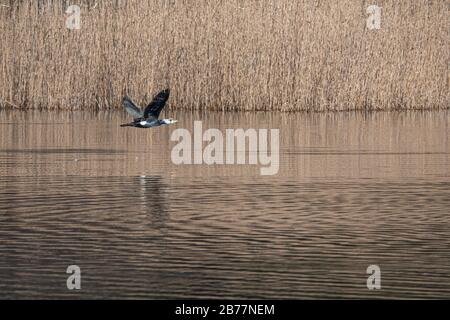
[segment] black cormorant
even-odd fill
[[[168,119],[158,119],[161,111],[164,107],[169,97],[170,89],[165,89],[157,94],[150,103],[144,110],[134,104],[132,100],[126,96],[124,97],[122,102],[123,106],[128,113],[134,117],[133,122],[125,124],[121,124],[121,127],[131,126],[141,128],[148,128],[168,124],[176,123],[178,121],[170,118]]]

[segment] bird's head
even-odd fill
[[[179,121],[171,118],[168,119],[164,119],[161,121],[165,124],[173,124],[178,122]]]

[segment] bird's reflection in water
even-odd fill
[[[152,229],[159,230],[163,236],[166,230],[166,224],[168,220],[168,216],[166,200],[166,196],[167,188],[162,177],[158,175],[154,175],[152,176],[141,176],[137,177],[138,181],[138,187],[139,203],[138,207],[141,213],[145,213],[145,216],[150,219]]]
[[[141,176],[137,177],[139,190],[138,189],[139,199],[139,209],[143,215],[143,219],[147,220],[146,224],[148,229],[150,229],[153,236],[146,239],[146,241],[152,248],[153,254],[152,261],[165,261],[170,258],[170,246],[167,241],[168,233],[168,228],[167,224],[169,220],[169,215],[167,205],[167,193],[168,187],[164,182],[164,180],[161,176],[156,175],[152,176]],[[151,281],[147,285],[147,287],[151,287],[153,282],[159,282],[161,286],[165,287],[169,285],[170,280],[163,277],[155,277],[153,274],[146,276],[146,280],[140,282],[144,282]]]

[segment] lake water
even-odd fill
[[[179,124],[152,129],[119,128],[119,124],[130,120],[121,112],[26,112],[0,110],[0,298],[327,298],[450,298],[450,112],[285,114],[249,113],[169,113]],[[192,129],[194,120],[202,120],[204,129],[211,128],[276,128],[280,129],[280,167],[277,175],[261,177],[258,165],[174,165],[171,160],[171,132],[177,128]],[[368,290],[366,269],[369,265],[378,265],[381,270],[381,290]],[[78,265],[81,269],[81,290],[67,290],[68,265]]]

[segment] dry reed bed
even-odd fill
[[[386,1],[250,0],[214,0],[197,2],[187,0],[123,1],[98,1],[94,8],[93,1],[78,1],[81,7],[81,30],[68,30],[66,26],[65,1],[44,1],[47,5],[38,6],[38,1],[0,1],[8,6],[0,6],[0,105],[13,105],[21,108],[106,109],[119,107],[122,95],[127,93],[143,104],[157,90],[168,85],[173,89],[169,107],[182,109],[315,111],[342,110],[445,109],[449,107],[448,48],[448,10],[446,1],[405,0],[401,1]],[[375,2],[382,8],[381,30],[366,29],[366,8]]]

